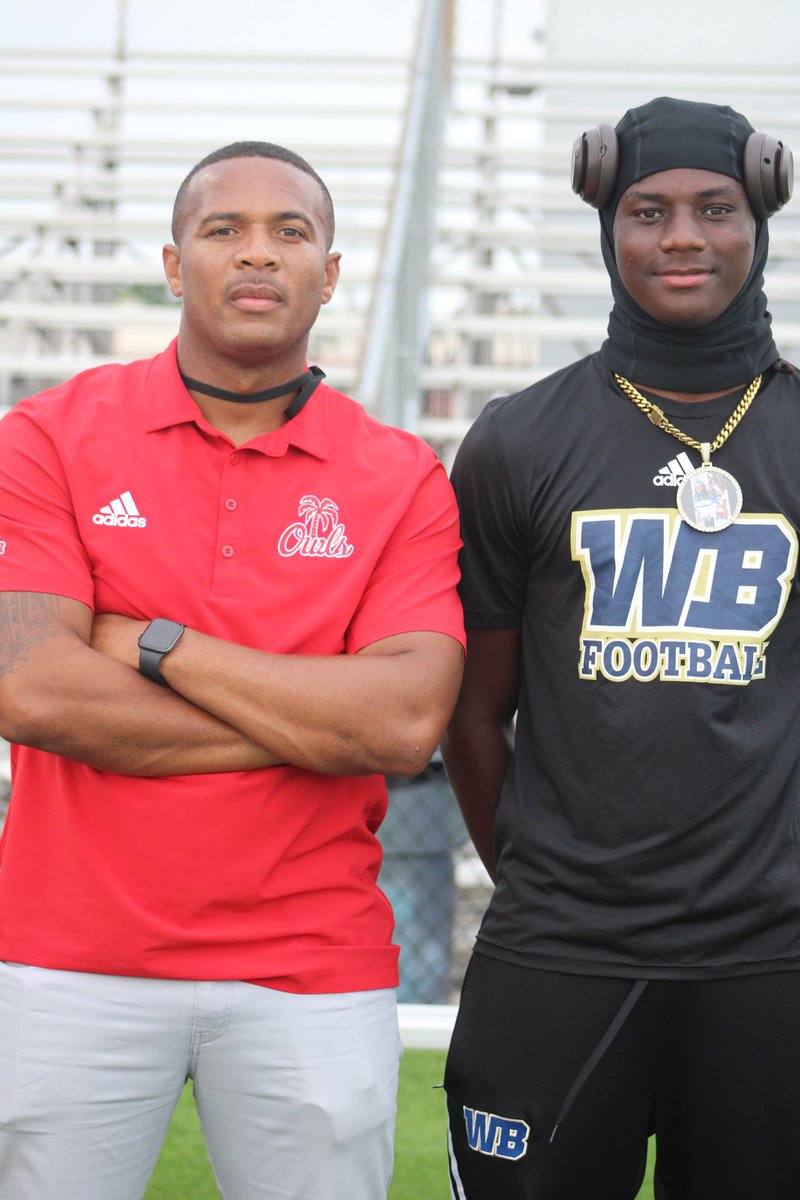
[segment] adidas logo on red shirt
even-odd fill
[[[147,524],[146,518],[141,516],[130,492],[126,491],[107,505],[102,507],[92,518],[93,523],[100,525],[133,528],[145,528]]]

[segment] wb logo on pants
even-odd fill
[[[523,1120],[503,1117],[463,1106],[467,1140],[470,1149],[484,1154],[514,1161],[520,1159],[526,1154],[530,1130],[529,1125]]]

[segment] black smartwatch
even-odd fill
[[[185,629],[185,625],[166,619],[158,618],[151,621],[138,639],[139,651],[139,671],[152,681],[163,686],[169,686],[160,674],[160,663],[164,656],[172,650],[179,640]]]

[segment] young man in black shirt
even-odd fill
[[[589,131],[576,144],[572,187],[600,211],[602,247],[615,303],[602,349],[521,393],[491,402],[464,441],[452,475],[462,510],[464,604],[470,640],[465,683],[444,746],[445,761],[474,842],[497,884],[470,963],[447,1068],[453,1195],[467,1200],[633,1200],[642,1180],[648,1134],[657,1138],[656,1196],[668,1200],[796,1200],[800,1175],[800,722],[800,599],[796,577],[800,514],[800,381],[774,347],[762,284],[768,244],[767,220],[792,194],[792,154],[729,108],[661,98],[627,113],[618,126]]]

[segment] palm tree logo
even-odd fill
[[[319,499],[316,495],[308,494],[301,498],[298,511],[299,515],[303,520],[309,535],[315,538],[320,537],[338,524],[339,518],[339,512],[337,504],[329,498]]]
[[[328,497],[322,498],[312,494],[304,494],[298,503],[298,514],[301,520],[291,524],[283,531],[278,541],[278,552],[283,558],[298,555],[305,557],[340,559],[351,557],[355,549],[348,539],[344,526],[340,519],[338,505]]]

